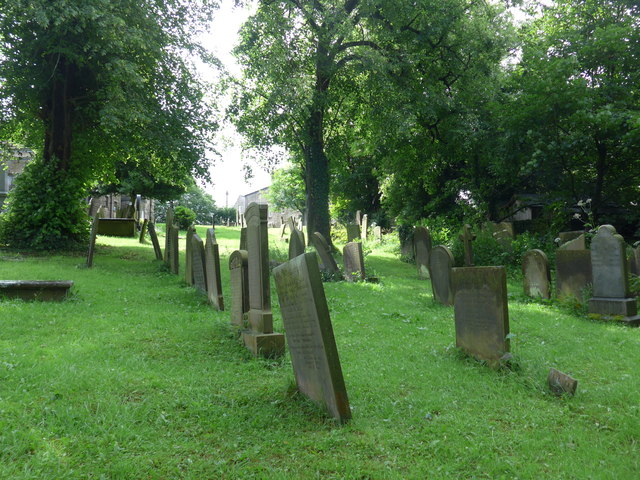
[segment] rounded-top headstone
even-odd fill
[[[523,257],[522,261],[522,265],[524,288],[524,293],[531,297],[538,297],[546,299],[550,299],[550,273],[548,259],[545,253],[541,250],[537,249],[533,249],[526,252]]]
[[[446,246],[438,245],[432,249],[429,260],[431,275],[431,281],[434,300],[445,305],[453,305],[453,293],[451,281],[451,274],[454,263],[454,258],[452,253]]]
[[[627,268],[625,245],[623,237],[617,233],[615,228],[610,225],[601,225],[591,242],[591,253],[593,284],[593,297],[624,298],[628,297],[628,287]]]

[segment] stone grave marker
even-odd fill
[[[72,281],[36,281],[14,280],[0,280],[0,297],[13,298],[18,298],[27,301],[62,301],[66,299],[71,288],[75,283]]]
[[[511,251],[512,246],[512,242],[515,237],[514,227],[512,222],[502,222],[496,223],[490,222],[488,225],[494,239],[503,247]]]
[[[347,224],[346,228],[347,232],[347,241],[350,242],[361,239],[360,225],[356,224]]]
[[[419,278],[424,279],[429,278],[429,256],[432,249],[432,241],[429,230],[425,227],[419,226],[414,229],[414,237],[415,259]]]
[[[89,247],[87,257],[86,263],[86,267],[91,268],[93,264],[93,259],[95,251],[95,247],[97,234],[97,229],[100,216],[102,209],[101,207],[94,215],[92,221],[90,233]]]
[[[247,229],[246,227],[242,227],[240,233],[240,248],[238,249],[246,251],[248,247],[247,246]]]
[[[193,266],[192,262],[193,258],[192,251],[192,240],[195,233],[195,225],[190,225],[186,233],[186,249],[185,260],[185,282],[189,285],[193,285]]]
[[[366,243],[368,236],[368,214],[364,214],[361,219],[361,240]]]
[[[558,249],[565,250],[585,250],[586,248],[585,236],[584,233],[577,237],[562,244]]]
[[[236,249],[231,255],[229,259],[230,279],[232,293],[231,308],[231,323],[241,329],[247,328],[247,318],[249,310],[249,291],[248,268],[248,252]]]
[[[584,231],[580,230],[582,231],[569,231],[561,232],[557,235],[560,241],[560,246],[570,241],[575,239],[584,234]]]
[[[288,259],[290,260],[304,253],[305,252],[304,237],[301,231],[296,228],[291,232],[289,243]]]
[[[375,241],[380,242],[382,241],[382,229],[380,226],[376,225],[373,229],[373,234]]]
[[[472,242],[477,237],[473,233],[469,224],[465,224],[463,228],[463,233],[459,237],[464,245],[464,249],[465,259],[464,257],[465,266],[469,267],[474,265],[473,257]]]
[[[552,393],[558,396],[565,394],[574,395],[577,388],[577,380],[553,368],[551,368],[547,379],[548,385]]]
[[[191,262],[194,287],[201,293],[207,295],[207,281],[205,265],[205,251],[204,244],[200,237],[194,232],[191,239]]]
[[[435,301],[448,306],[453,305],[453,293],[451,279],[452,269],[454,265],[454,258],[451,252],[446,246],[438,245],[432,249],[429,259],[433,297]]]
[[[321,261],[322,265],[322,269],[330,273],[334,274],[340,271],[334,258],[332,254],[331,255],[331,250],[325,238],[319,232],[315,232],[311,238],[312,243],[317,251]]]
[[[454,308],[456,339],[456,346],[462,349],[471,355],[493,367],[499,366],[501,359],[505,358],[509,351],[509,322],[507,298],[506,275],[504,267],[463,267],[452,269],[452,283],[454,294]]]
[[[622,317],[621,320],[632,325],[640,325],[640,318],[637,314],[637,299],[629,295],[629,278],[627,269],[626,250],[623,237],[617,233],[614,227],[610,225],[601,225],[591,242],[591,260],[593,283],[593,296],[589,302],[589,312],[607,317]]]
[[[362,215],[361,210],[357,210],[355,215],[355,219],[354,220],[356,225],[361,226],[362,222]]]
[[[165,240],[164,261],[169,265],[168,255],[169,255],[170,230],[173,225],[174,213],[173,208],[168,208],[166,213],[165,234]]]
[[[163,254],[159,242],[157,234],[155,227],[155,223],[151,222],[148,225],[148,229],[149,235],[151,239],[154,250],[155,255],[157,260],[163,260]]]
[[[582,300],[583,291],[592,281],[591,255],[589,250],[574,250],[558,249],[556,252],[556,294],[558,298],[563,298],[572,297],[578,300]]]
[[[147,230],[148,226],[148,222],[149,223],[147,219],[144,219],[144,220],[141,227],[139,238],[139,243],[145,243],[145,237]]]
[[[177,275],[179,274],[179,231],[178,226],[174,224],[170,229],[170,241],[169,264],[171,272]]]
[[[404,238],[400,238],[401,248],[401,254],[406,257],[414,253],[414,236],[412,231],[408,236]]]
[[[344,268],[345,278],[348,281],[353,282],[357,280],[363,280],[366,278],[362,245],[360,242],[350,242],[344,246],[343,251]]]
[[[220,262],[219,251],[219,247],[216,241],[214,228],[209,228],[207,232],[205,247],[205,270],[207,283],[206,288],[209,303],[219,310],[224,311],[224,302],[222,288]]]
[[[277,292],[297,387],[300,392],[325,409],[342,423],[351,418],[351,412],[325,295],[315,252],[310,252],[299,256],[274,269],[274,274]]]
[[[532,297],[539,297],[545,299],[550,299],[551,280],[549,266],[547,257],[545,253],[538,249],[528,250],[523,256],[522,263],[524,290],[525,295]]]
[[[249,298],[250,308],[248,316],[249,324],[249,330],[243,331],[242,336],[245,346],[255,355],[270,357],[278,356],[284,354],[284,335],[273,331],[273,319],[271,307],[269,269],[268,231],[267,227],[268,217],[268,206],[264,204],[251,203],[246,210],[248,257],[249,283]]]
[[[640,276],[640,246],[635,248],[630,248],[628,259],[629,267],[629,272],[637,276]]]

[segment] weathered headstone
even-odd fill
[[[561,232],[557,235],[560,241],[560,246],[566,243],[579,237],[584,234],[583,230],[579,231],[569,231]]]
[[[193,266],[192,262],[193,258],[192,253],[192,239],[195,234],[196,230],[194,225],[190,225],[186,232],[185,265],[185,274],[184,281],[189,285],[193,285]]]
[[[148,222],[149,223],[147,219],[145,219],[142,224],[139,237],[139,243],[145,243],[145,237],[147,230],[148,226]]]
[[[558,298],[563,298],[572,297],[578,300],[582,300],[583,291],[592,281],[591,255],[589,250],[570,250],[558,249],[556,252],[556,294]]]
[[[248,247],[247,246],[247,229],[246,227],[242,227],[240,231],[240,246],[239,250],[243,250],[246,251]]]
[[[429,278],[429,256],[432,249],[432,241],[430,233],[428,229],[422,226],[417,226],[414,231],[414,237],[415,259],[419,278],[425,279]]]
[[[170,241],[169,264],[171,272],[177,275],[179,274],[179,230],[178,226],[174,224],[170,229]]]
[[[322,269],[332,274],[339,273],[339,269],[335,260],[331,252],[330,246],[324,237],[319,232],[315,232],[311,238],[312,239],[312,243],[317,251],[321,261],[322,265]]]
[[[155,227],[155,223],[151,222],[148,225],[149,236],[150,236],[154,250],[155,255],[157,260],[163,260],[163,254],[159,242],[157,234]]]
[[[275,282],[294,373],[298,390],[319,405],[327,409],[332,416],[343,423],[351,418],[351,412],[329,313],[315,253],[311,252],[299,256],[274,269]]]
[[[453,305],[453,292],[451,280],[451,275],[454,264],[454,258],[451,252],[446,246],[439,245],[433,248],[429,257],[429,262],[431,274],[431,281],[434,300],[445,305],[449,306]]]
[[[205,247],[205,266],[207,285],[206,287],[209,303],[219,310],[224,311],[224,302],[222,288],[219,249],[215,236],[214,229],[210,227],[207,232]]]
[[[361,236],[360,225],[356,224],[348,224],[346,225],[347,237],[347,241],[350,242],[361,239]]]
[[[617,233],[614,227],[610,225],[601,225],[591,242],[591,258],[593,282],[593,296],[589,302],[589,312],[607,317],[621,317],[622,321],[634,325],[640,324],[640,318],[637,314],[637,299],[629,295],[628,270],[625,243],[623,237]]]
[[[562,244],[558,249],[565,250],[585,250],[586,248],[585,236],[586,235],[582,234],[577,237]]]
[[[355,216],[355,224],[359,226],[361,226],[362,222],[362,214],[360,210],[357,210]]]
[[[474,265],[473,257],[472,242],[477,237],[473,233],[469,224],[465,224],[463,228],[463,233],[459,237],[463,243],[464,247],[464,251],[465,259],[464,257],[465,266],[469,267]]]
[[[512,222],[503,222],[495,223],[491,222],[486,226],[488,226],[494,239],[499,243],[502,247],[510,250],[512,246],[512,242],[515,237],[514,227]]]
[[[368,214],[364,214],[361,219],[361,239],[363,242],[367,242],[368,232]]]
[[[352,282],[358,280],[363,280],[366,278],[362,245],[360,242],[350,242],[344,246],[343,251],[344,268],[345,280]]]
[[[243,329],[247,327],[247,317],[249,309],[249,292],[248,269],[248,255],[246,251],[237,250],[232,253],[229,259],[230,279],[232,293],[231,310],[231,323],[234,325]]]
[[[87,256],[86,265],[89,269],[92,267],[96,241],[97,233],[97,229],[100,216],[102,210],[100,207],[93,217],[91,226],[90,235],[89,247]]]
[[[629,268],[629,272],[637,276],[640,276],[640,247],[636,247],[631,249],[630,250],[628,258]]]
[[[247,208],[245,215],[247,230],[249,282],[249,296],[250,308],[248,316],[250,329],[243,332],[242,336],[245,346],[255,355],[262,355],[268,357],[278,356],[284,354],[284,335],[273,331],[273,318],[271,308],[269,270],[268,230],[267,226],[268,218],[268,206],[263,204],[251,203]]]
[[[165,235],[165,240],[164,261],[169,265],[168,255],[169,255],[170,230],[173,226],[174,212],[172,208],[168,208],[166,212]]]
[[[401,254],[406,257],[410,255],[414,254],[414,236],[412,231],[405,237],[400,236],[401,250]]]
[[[380,242],[382,241],[382,227],[381,227],[377,225],[373,228],[373,234],[375,241]]]
[[[538,249],[528,250],[523,256],[522,261],[522,267],[524,287],[524,294],[531,297],[539,297],[545,299],[550,299],[550,290],[551,280],[549,266],[547,257],[545,253]]]
[[[452,283],[454,294],[454,308],[456,339],[456,345],[474,357],[494,367],[500,365],[500,360],[504,358],[509,351],[509,323],[505,267],[463,267],[452,269]]]
[[[194,287],[200,292],[206,295],[207,293],[207,281],[205,265],[205,253],[204,244],[200,237],[194,232],[191,239],[191,263]]]
[[[304,239],[302,232],[295,227],[291,234],[289,244],[288,258],[290,260],[304,253],[305,252]]]
[[[577,388],[577,380],[553,368],[551,368],[547,379],[548,385],[552,393],[559,396],[565,394],[574,395]]]

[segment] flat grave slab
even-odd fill
[[[0,283],[0,297],[13,298],[19,298],[28,301],[38,300],[39,301],[61,301],[66,298],[70,289],[74,285],[74,281],[37,281],[15,280],[2,280]]]

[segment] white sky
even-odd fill
[[[218,207],[225,207],[228,191],[228,206],[233,206],[238,196],[247,194],[271,184],[270,175],[241,152],[239,135],[231,125],[224,125],[218,134],[215,148],[221,154],[210,169],[213,184],[204,186],[205,190],[212,195]],[[221,0],[219,9],[211,26],[209,34],[202,39],[202,44],[219,58],[228,70],[235,75],[239,75],[240,69],[230,52],[237,42],[238,30],[250,13],[248,9],[233,8],[233,0]],[[243,166],[245,163],[251,166],[254,177],[245,183]],[[213,72],[203,70],[205,78],[214,76]]]

